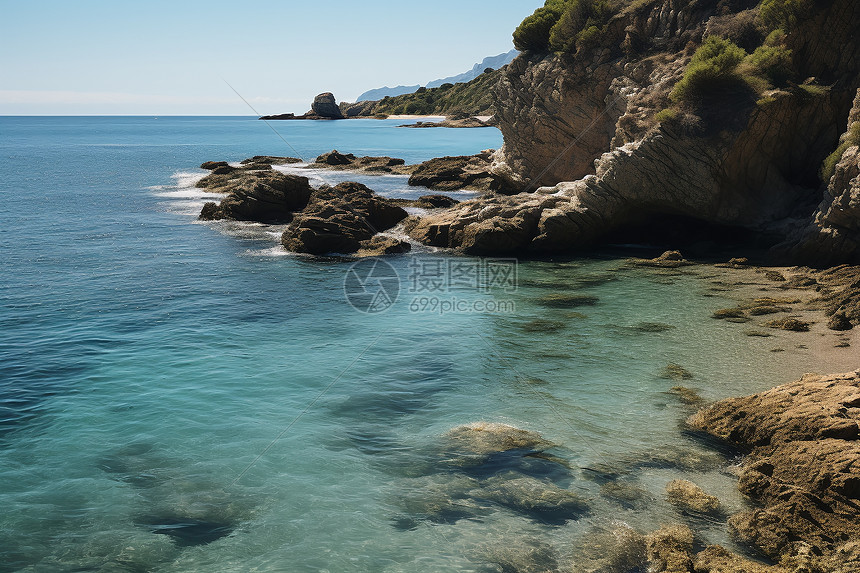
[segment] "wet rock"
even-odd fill
[[[486,480],[480,490],[472,493],[477,497],[490,501],[526,515],[541,522],[560,525],[569,520],[577,519],[589,511],[589,506],[586,500],[576,493],[561,488],[549,482],[529,477],[516,477],[519,475],[509,472]]]
[[[687,480],[677,479],[669,482],[666,486],[666,497],[669,502],[682,510],[698,514],[715,514],[720,512],[720,503],[717,497],[708,494],[700,487],[694,483]]]
[[[662,370],[659,378],[671,380],[687,380],[693,378],[693,374],[678,364],[670,363]]]
[[[773,335],[767,332],[756,330],[749,330],[745,332],[745,335],[749,337],[756,337],[765,338],[770,337]]]
[[[681,403],[690,406],[699,406],[704,403],[704,399],[694,390],[681,386],[674,386],[670,392],[676,395]]]
[[[719,263],[713,266],[720,268],[732,268],[736,269],[747,268],[749,265],[749,260],[744,257],[739,258],[732,258],[726,263]]]
[[[362,248],[362,241],[368,241],[377,233],[389,229],[407,216],[403,209],[390,201],[378,196],[363,184],[346,182],[333,187],[322,188],[313,192],[307,206],[282,235],[282,244],[290,251],[320,255],[330,253],[353,253]],[[392,244],[384,246],[395,248]]]
[[[291,220],[294,212],[303,209],[307,204],[311,194],[311,188],[307,178],[275,171],[259,172],[245,172],[234,180],[228,183],[229,192],[216,208],[211,202],[206,204],[201,212],[200,218],[204,220],[225,219],[265,222],[287,222]]]
[[[765,270],[765,276],[768,280],[776,282],[785,282],[787,279],[781,272],[772,270]]]
[[[200,165],[200,169],[210,170],[214,170],[218,168],[225,167],[229,167],[229,163],[222,161],[206,161]]]
[[[688,527],[679,525],[665,526],[646,536],[647,554],[649,565],[649,571],[655,573],[692,573],[693,569],[692,551],[693,547],[693,533]]]
[[[845,331],[853,329],[853,325],[844,312],[838,312],[831,316],[828,322],[828,329],[836,331]]]
[[[381,156],[364,156],[358,157],[351,153],[343,154],[336,150],[332,150],[317,157],[314,163],[307,167],[375,173],[384,173],[407,174],[412,170],[412,166],[406,166],[403,159]]]
[[[767,322],[761,325],[770,328],[798,332],[808,332],[810,323],[789,317],[785,318],[775,319]]]
[[[392,237],[377,235],[370,239],[360,242],[360,248],[354,255],[358,257],[376,257],[394,254],[403,254],[411,251],[412,245],[408,242]]]
[[[829,554],[847,542],[860,542],[860,536],[856,524],[860,518],[860,394],[860,371],[845,374],[825,376],[808,375],[798,381],[750,396],[721,401],[695,414],[687,421],[691,426],[751,450],[744,463],[739,485],[742,492],[762,504],[761,508],[731,516],[729,523],[735,534],[744,541],[755,544],[775,560],[791,554],[799,541],[809,544],[820,555]]]
[[[564,322],[541,319],[536,319],[521,325],[521,329],[526,332],[530,332],[539,333],[539,332],[548,333],[556,332],[563,329],[567,326]]]
[[[713,544],[697,554],[695,561],[695,573],[732,573],[736,572],[751,573],[801,573],[803,569],[789,569],[778,566],[765,564],[747,559],[730,552],[721,546]]]
[[[342,154],[336,150],[332,151],[321,155],[316,158],[315,163],[331,166],[349,165],[357,158],[352,154]]]
[[[489,153],[482,153],[474,156],[448,156],[432,159],[416,166],[409,179],[409,185],[416,186],[422,186],[437,190],[450,191],[461,189],[468,189],[489,191],[494,190],[504,190],[503,181],[490,172],[491,162]]]
[[[425,208],[449,208],[459,203],[459,201],[446,195],[426,195],[419,197],[414,206]]]
[[[694,264],[685,259],[679,251],[667,251],[657,257],[652,259],[629,259],[630,263],[636,266],[666,268],[677,268]]]
[[[258,168],[262,169],[266,166],[301,163],[302,159],[293,157],[281,156],[262,156],[258,155],[242,160],[240,164],[249,168]]]

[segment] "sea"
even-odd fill
[[[333,149],[358,155],[389,155],[414,163],[438,156],[472,154],[504,143],[497,129],[403,129],[404,120],[261,122],[249,117],[1,117],[0,130],[0,571],[265,572],[576,571],[608,559],[607,571],[632,571],[623,541],[670,523],[692,526],[698,547],[717,542],[739,551],[727,531],[726,516],[749,506],[736,489],[737,452],[714,447],[683,426],[694,407],[678,398],[698,394],[705,402],[768,388],[811,372],[855,369],[853,351],[821,353],[795,333],[747,336],[749,327],[710,318],[713,310],[735,305],[736,294],[719,269],[708,266],[661,269],[636,267],[626,260],[648,249],[631,244],[584,255],[535,259],[469,257],[417,245],[407,254],[358,261],[347,256],[313,257],[286,252],[280,245],[281,226],[196,220],[202,204],[214,198],[194,186],[205,160],[237,162],[253,155],[297,156],[306,161]],[[432,191],[407,186],[407,177],[310,170],[299,165],[283,168],[308,175],[315,186],[356,179],[388,197],[414,198]],[[680,511],[666,500],[665,485],[675,478],[690,479],[721,500],[725,512],[704,517]],[[469,423],[473,429],[525,430],[545,444],[483,451],[455,439]]]

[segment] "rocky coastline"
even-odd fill
[[[212,172],[197,185],[227,197],[204,207],[200,218],[286,223],[281,242],[289,250],[319,255],[334,253],[376,256],[408,252],[412,242],[469,254],[530,257],[582,251],[636,227],[645,236],[673,226],[752,235],[760,266],[739,256],[714,267],[716,273],[751,272],[770,284],[766,297],[754,287],[735,307],[714,310],[713,319],[733,323],[746,336],[766,339],[775,333],[807,333],[812,323],[826,324],[827,344],[851,351],[854,328],[860,324],[860,128],[860,40],[860,5],[850,0],[821,1],[781,39],[778,48],[789,55],[795,79],[757,91],[739,87],[681,105],[673,94],[709,35],[756,49],[764,45],[759,2],[687,2],[675,0],[645,0],[631,3],[608,19],[599,40],[565,54],[527,50],[502,71],[495,89],[495,118],[506,142],[501,149],[472,156],[437,158],[415,166],[389,157],[360,157],[335,151],[318,157],[309,167],[407,175],[410,184],[440,191],[475,189],[481,196],[458,203],[442,195],[428,195],[415,202],[382,198],[356,182],[312,190],[306,178],[272,169],[272,164],[292,162],[289,158],[251,158],[238,167],[221,162],[202,165]],[[647,535],[620,529],[604,542],[618,561],[596,558],[592,570],[706,573],[850,573],[860,569],[860,370],[840,374],[812,375],[765,392],[706,405],[688,418],[683,430],[707,443],[742,453],[737,487],[756,506],[727,517],[730,533],[751,552],[740,556],[720,546],[698,547],[695,531],[673,522]],[[677,479],[667,484],[666,499],[684,513],[726,519],[720,500],[692,481]],[[499,483],[476,495],[532,511],[510,484]],[[552,490],[539,511],[586,512],[581,501]],[[521,566],[500,560],[503,571],[555,570],[558,564],[530,550]],[[673,270],[691,264],[679,251],[651,259],[630,260],[628,264]],[[339,119],[345,116],[330,97],[322,97],[305,116],[284,119]],[[522,438],[516,428],[491,428],[499,433],[493,452],[516,448],[498,444]],[[704,405],[694,391],[678,385],[672,391],[693,410]],[[664,377],[681,381],[688,374],[680,365],[668,365]],[[426,212],[409,215],[407,207],[421,207]],[[471,437],[476,427],[458,430]]]

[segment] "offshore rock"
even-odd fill
[[[330,92],[325,92],[316,96],[312,104],[312,112],[317,115],[323,118],[338,119],[343,119],[344,117],[335,99],[334,95]]]
[[[664,526],[664,527],[646,536],[647,554],[649,565],[649,571],[656,573],[691,573],[693,564],[692,558],[693,542],[693,533],[688,527],[679,525]]]
[[[282,234],[282,244],[290,251],[320,255],[330,253],[353,253],[362,248],[362,242],[370,239],[377,233],[391,228],[408,215],[404,210],[392,202],[376,195],[372,190],[361,184],[353,182],[345,182],[333,187],[327,187],[314,191],[307,207]]]
[[[714,514],[719,512],[720,508],[720,501],[714,496],[707,494],[702,488],[690,481],[681,479],[676,479],[668,483],[666,487],[667,500],[678,508],[683,510],[701,514]]]
[[[211,202],[204,205],[199,218],[205,220],[228,219],[273,223],[291,221],[293,212],[303,209],[307,204],[312,191],[307,178],[275,171],[261,171],[243,172],[229,180],[209,182],[217,189],[229,189],[227,196],[217,205]],[[213,177],[219,169],[213,170]]]

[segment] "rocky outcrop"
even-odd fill
[[[282,157],[256,156],[240,162],[240,167],[234,167],[225,162],[206,162],[201,167],[212,172],[197,183],[197,187],[227,195],[219,203],[208,202],[203,206],[199,218],[205,220],[227,219],[268,223],[291,223],[284,232],[281,239],[282,244],[291,251],[321,255],[330,253],[355,254],[359,256],[377,256],[409,252],[412,244],[399,238],[379,235],[381,231],[389,230],[408,215],[399,203],[425,207],[434,202],[434,196],[427,196],[424,201],[397,201],[381,197],[365,186],[355,182],[346,182],[333,187],[311,188],[308,178],[271,169],[271,165],[300,161]],[[401,165],[402,161],[389,158],[369,158]]]
[[[513,201],[492,196],[420,225],[414,238],[436,245],[461,248],[474,253],[569,251],[589,246],[616,229],[639,225],[665,215],[786,237],[796,228],[797,218],[811,212],[816,201],[818,167],[834,146],[838,133],[836,127],[847,117],[858,82],[860,44],[853,34],[860,21],[860,6],[848,0],[819,3],[813,17],[801,23],[787,38],[800,78],[814,77],[812,84],[768,92],[765,98],[740,90],[674,115],[658,116],[659,111],[670,106],[669,94],[706,31],[728,35],[745,45],[744,34],[761,34],[755,30],[754,2],[688,2],[676,0],[652,0],[633,3],[610,20],[597,46],[581,47],[574,55],[524,53],[506,68],[496,89],[496,115],[506,143],[493,159],[492,173],[509,183],[508,187],[528,191]],[[839,193],[840,216],[852,204],[852,194]],[[847,156],[838,181],[852,181]]]
[[[747,397],[724,400],[695,414],[688,422],[691,427],[711,434],[748,450],[739,483],[740,490],[763,507],[733,515],[728,523],[739,539],[755,545],[774,559],[791,560],[810,547],[815,556],[830,556],[860,542],[860,449],[860,371],[827,376],[808,375],[798,381]]]
[[[836,262],[860,262],[860,145],[860,90],[858,90],[848,121],[848,129],[842,137],[844,145],[835,151],[838,157],[833,158],[836,162],[834,173],[830,178],[822,201],[814,215],[812,222],[801,232],[795,243],[790,240],[788,249],[793,258],[819,265],[824,265]]]
[[[399,158],[368,156],[357,157],[351,153],[343,154],[336,150],[317,156],[315,161],[309,167],[317,168],[321,167],[329,169],[370,172],[404,174],[412,172],[412,166],[405,166],[405,161]]]
[[[353,253],[363,248],[373,248],[368,242],[378,233],[391,228],[408,215],[402,208],[379,196],[361,183],[345,182],[333,187],[325,187],[314,191],[307,206],[283,233],[282,243],[288,250],[319,255],[330,253]]]
[[[228,219],[272,223],[291,221],[293,212],[303,209],[307,204],[312,191],[307,178],[274,171],[250,171],[230,168],[228,173],[218,173],[224,167],[217,167],[209,177],[216,177],[207,181],[202,179],[208,190],[227,191],[227,196],[217,204],[213,202],[206,203],[201,212],[200,218],[204,220]]]
[[[302,115],[297,115],[290,113],[267,115],[261,116],[259,120],[327,120],[344,119],[345,117],[331,92],[324,92],[315,97],[311,107],[311,110]]]
[[[340,109],[334,96],[331,92],[325,92],[316,96],[312,104],[312,112],[317,115],[323,118],[338,119],[343,119],[344,117]]]
[[[491,161],[490,163],[491,150],[472,156],[449,156],[432,159],[422,163],[415,167],[409,180],[409,184],[415,186],[423,186],[436,190],[448,191],[462,189],[485,190],[504,190],[505,186],[502,179],[490,173]]]

